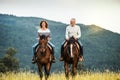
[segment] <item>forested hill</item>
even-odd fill
[[[17,53],[16,57],[19,59],[21,68],[28,67],[26,68],[34,69],[35,65],[31,64],[31,59],[33,55],[32,52],[32,45],[36,43],[37,42],[36,38],[37,34],[37,30],[39,26],[40,21],[43,20],[47,20],[50,29],[52,33],[52,38],[51,42],[55,45],[55,54],[57,61],[54,65],[53,63],[52,69],[57,70],[62,70],[63,68],[63,63],[58,60],[60,55],[60,47],[62,42],[64,41],[65,29],[67,25],[60,22],[57,22],[41,18],[33,17],[19,17],[11,15],[1,14],[0,15],[0,57],[2,57],[4,55],[5,51],[5,49],[9,47],[13,47],[17,49]],[[116,70],[120,70],[120,60],[119,62],[120,56],[120,34],[114,33],[110,31],[103,29],[98,26],[94,25],[90,25],[78,24],[81,28],[82,34],[81,40],[84,46],[84,63],[83,61],[84,68],[97,69],[103,70],[104,69]]]

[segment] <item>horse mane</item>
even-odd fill
[[[72,36],[68,41],[68,44],[77,42],[77,40],[74,40],[76,39]]]
[[[40,39],[44,39],[48,37],[44,35],[39,35]]]

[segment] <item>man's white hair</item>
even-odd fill
[[[76,19],[75,18],[71,18],[71,20],[75,20],[76,22]]]

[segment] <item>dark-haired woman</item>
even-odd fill
[[[48,44],[52,49],[52,55],[53,57],[52,62],[55,63],[54,52],[54,45],[50,42],[51,36],[51,32],[49,28],[48,27],[48,23],[45,21],[41,21],[40,24],[40,28],[38,30],[38,38],[39,40],[39,35],[43,35],[47,36],[49,41],[48,40]],[[37,43],[32,46],[33,47],[33,51],[34,55],[32,61],[32,63],[36,63],[36,56],[35,58],[36,52],[36,48],[38,47],[39,43]]]

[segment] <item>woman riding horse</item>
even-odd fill
[[[52,54],[50,47],[48,45],[48,37],[45,35],[39,35],[40,40],[39,38],[39,44],[38,49],[36,53],[36,58],[37,56],[36,62],[38,66],[39,73],[40,77],[40,80],[42,80],[43,76],[42,67],[44,67],[45,75],[45,80],[49,80],[48,79],[49,76],[52,63],[51,60],[52,60],[52,56],[51,52]]]
[[[40,27],[38,31],[38,40],[40,38],[39,35],[43,35],[47,36],[48,40],[49,40],[50,40],[51,36],[51,32],[49,28],[48,30],[48,25],[46,21],[41,21],[40,23]],[[32,61],[33,64],[36,63],[36,55],[35,57],[36,53],[37,50],[36,50],[39,44],[40,43],[37,43],[32,46],[33,47],[33,51],[34,55]],[[52,62],[55,63],[54,52],[54,46],[50,41],[48,41],[48,45],[50,48],[51,49],[53,58],[52,57]]]

